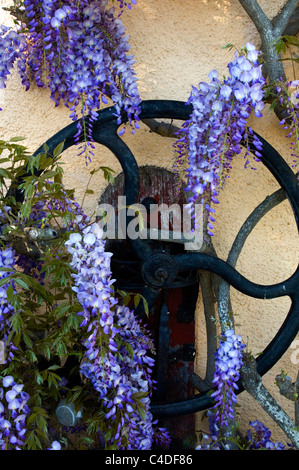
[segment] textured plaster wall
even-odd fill
[[[259,46],[260,40],[256,29],[237,0],[138,0],[138,5],[130,12],[126,12],[123,17],[129,36],[136,62],[135,70],[139,79],[139,86],[142,99],[176,99],[186,101],[192,85],[206,79],[210,69],[218,69],[220,75],[226,74],[226,63],[232,59],[232,53],[221,49],[224,44],[231,42],[239,48],[249,40]],[[237,265],[237,269],[252,281],[265,284],[275,283],[287,278],[295,270],[298,260],[298,241],[297,232],[291,208],[287,202],[283,202],[262,220],[248,239]],[[33,87],[27,92],[22,89],[17,72],[12,72],[5,90],[0,90],[0,138],[8,139],[17,135],[25,135],[28,148],[32,152],[51,136],[69,123],[68,110],[64,107],[54,108],[47,91]],[[243,158],[235,160],[231,177],[220,197],[221,203],[217,208],[214,243],[218,256],[225,259],[240,226],[257,204],[279,187],[272,177],[260,162],[257,171],[243,169]],[[290,305],[288,297],[277,300],[257,300],[247,297],[232,289],[232,303],[236,317],[237,329],[249,343],[249,348],[255,354],[263,350],[279,328],[287,313]],[[123,137],[133,151],[139,165],[150,164],[171,168],[173,140],[152,134],[143,126],[134,138],[128,133]],[[97,146],[97,154],[90,166],[86,168],[84,159],[77,157],[75,148],[64,153],[65,182],[67,186],[76,188],[76,195],[80,203],[91,170],[100,165],[107,165],[120,173],[120,166],[112,154],[101,146]],[[278,150],[290,165],[291,161],[288,142],[273,113],[266,108],[262,120],[252,118],[251,125]],[[247,429],[249,420],[260,419],[272,429],[274,439],[285,441],[285,437],[256,403],[244,392],[239,398],[242,429]],[[293,405],[281,396],[273,384],[275,375],[284,369],[295,379],[298,366],[291,361],[292,348],[284,356],[274,368],[264,376],[264,382],[293,418]],[[205,343],[201,302],[199,298],[197,311],[198,319],[197,337],[198,343],[198,370],[202,371],[205,357],[204,348]],[[98,172],[91,181],[90,186],[96,194],[85,199],[86,209],[91,213],[96,207],[99,196],[107,184]],[[269,1],[261,0],[260,5],[270,17],[274,17],[284,2],[280,0]],[[9,15],[0,9],[0,23],[10,24]],[[12,0],[0,0],[0,6],[10,6]],[[198,428],[203,426],[198,422]]]

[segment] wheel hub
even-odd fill
[[[156,253],[147,258],[143,264],[142,269],[142,275],[145,282],[149,287],[158,288],[166,287],[170,287],[170,285],[175,279],[177,275],[177,268],[176,263],[172,256],[162,252],[160,253]]]

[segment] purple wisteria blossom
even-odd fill
[[[199,450],[228,450],[229,448],[227,441],[231,438],[227,431],[230,423],[235,420],[235,406],[237,399],[235,392],[238,388],[237,383],[240,377],[240,372],[243,362],[243,350],[245,346],[240,335],[237,335],[233,329],[227,329],[222,333],[219,346],[215,354],[215,369],[213,382],[217,388],[211,396],[214,400],[215,404],[207,413],[209,421],[209,435],[205,434],[202,437],[208,441],[206,444],[201,444],[196,448]]]
[[[284,109],[286,111],[287,117],[281,120],[279,124],[284,128],[282,129],[287,129],[288,134],[285,136],[291,140],[290,151],[291,149],[291,155],[293,158],[293,163],[292,167],[294,168],[298,178],[299,178],[298,162],[299,158],[299,80],[295,80],[285,83],[281,79],[280,83],[277,84],[276,89],[280,100],[280,104]]]
[[[218,428],[220,429],[228,425],[229,422],[235,418],[235,413],[234,406],[237,401],[235,392],[238,388],[237,383],[240,377],[240,369],[243,363],[243,354],[242,352],[245,346],[240,335],[236,335],[233,329],[228,329],[222,334],[220,344],[215,355],[215,370],[213,382],[216,386],[216,391],[211,395],[216,403],[213,408],[215,411],[215,422]]]
[[[11,361],[14,356],[14,351],[17,349],[13,342],[9,340],[9,336],[12,330],[10,321],[12,316],[15,312],[13,308],[8,300],[7,295],[7,290],[9,287],[13,289],[13,293],[15,292],[14,290],[13,281],[9,281],[0,287],[0,341],[5,345],[4,352],[4,364]],[[15,271],[16,258],[14,250],[10,247],[9,247],[0,251],[0,280],[1,279],[6,278]],[[6,270],[1,270],[3,268]]]
[[[129,52],[130,48],[124,26],[114,7],[110,8],[107,0],[94,1],[82,0],[78,2],[74,0],[24,0],[25,23],[17,24],[17,31],[0,24],[0,88],[4,88],[12,67],[16,64],[22,83],[28,89],[33,81],[38,87],[49,88],[51,98],[57,107],[61,101],[70,109],[70,118],[77,123],[76,145],[83,141],[79,148],[79,154],[84,154],[90,161],[94,148],[92,132],[94,122],[97,118],[97,112],[103,103],[108,105],[108,98],[114,104],[117,123],[121,124],[123,111],[127,114],[133,133],[139,128],[140,99],[138,90],[133,57]],[[126,1],[118,0],[121,13],[126,5],[131,10],[131,4],[136,4],[136,0]]]
[[[213,236],[214,209],[211,204],[217,204],[219,192],[223,186],[231,168],[233,157],[241,153],[243,143],[251,139],[256,148],[254,159],[259,160],[261,156],[261,144],[247,125],[247,121],[252,111],[259,118],[264,105],[263,98],[265,81],[258,61],[259,53],[251,43],[247,43],[243,54],[236,53],[234,60],[228,64],[229,76],[222,81],[218,78],[218,73],[215,69],[209,73],[210,83],[201,82],[197,87],[192,87],[192,91],[187,104],[192,104],[193,110],[189,120],[185,122],[178,134],[178,139],[174,146],[177,156],[175,168],[180,174],[182,166],[188,181],[186,191],[192,192],[189,198],[190,213],[194,211],[194,203],[204,204],[209,214],[208,229],[208,234]],[[249,163],[247,150],[245,167]],[[195,221],[195,228],[198,228],[198,221]],[[209,194],[211,201],[206,201]],[[187,169],[183,167],[187,164]]]
[[[86,327],[87,337],[82,341],[85,348],[84,357],[80,369],[82,374],[89,379],[98,395],[101,407],[105,413],[105,420],[109,420],[112,428],[115,423],[114,435],[106,442],[107,447],[113,445],[120,449],[131,449],[150,450],[154,442],[163,442],[166,446],[170,441],[165,429],[156,429],[150,409],[150,400],[153,383],[151,377],[154,361],[151,355],[153,348],[153,342],[139,320],[136,319],[132,310],[125,306],[119,305],[113,294],[110,263],[111,253],[105,251],[105,243],[102,239],[102,229],[95,223],[84,227],[82,233],[71,233],[66,246],[72,257],[71,265],[75,270],[73,288],[83,309],[79,314],[82,318],[81,327]]]
[[[250,442],[250,449],[257,449],[278,450],[283,450],[285,449],[284,445],[280,442],[272,442],[270,438],[271,438],[271,432],[264,424],[257,420],[248,422],[252,426],[253,430],[249,429],[246,436],[248,441]]]
[[[126,112],[133,130],[139,127],[140,98],[137,87],[137,79],[133,69],[134,63],[133,56],[128,53],[130,48],[124,26],[120,18],[115,15],[115,7],[109,8],[107,0],[93,1],[82,0],[78,2],[74,0],[44,0],[40,2],[36,0],[23,0],[28,24],[27,38],[29,46],[26,52],[27,68],[36,84],[50,89],[51,97],[57,107],[61,101],[70,109],[72,120],[77,121],[78,130],[75,138],[76,144],[83,140],[83,144],[79,148],[81,153],[93,155],[93,140],[92,133],[93,123],[97,118],[97,112],[101,107],[101,101],[105,104],[111,99],[114,106],[118,124],[121,124],[121,113]],[[120,1],[121,10],[126,4],[130,9],[132,2]]]
[[[16,62],[18,63],[18,67],[22,82],[26,87],[27,90],[29,88],[29,84],[27,76],[24,70],[25,62],[26,58],[25,53],[27,49],[27,44],[26,40],[25,35],[18,33],[11,28],[0,24],[0,89],[6,87],[6,83],[7,79],[11,72],[11,70]]]
[[[2,379],[3,388],[0,388],[0,446],[1,450],[20,450],[24,444],[26,431],[26,419],[30,411],[27,403],[30,397],[29,394],[23,391],[24,385],[22,384],[17,384],[12,376],[7,376]]]

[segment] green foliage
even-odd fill
[[[299,47],[299,39],[295,36],[290,36],[286,35],[280,37],[274,41],[273,42],[274,47],[277,54],[278,55],[282,53],[284,54],[289,53],[291,57],[280,59],[283,60],[293,60],[293,61],[298,63],[299,62],[299,58],[297,54],[293,51],[292,46]]]
[[[48,428],[55,415],[55,408],[64,391],[59,385],[62,378],[62,364],[66,357],[72,353],[81,340],[79,331],[80,319],[77,314],[81,309],[71,289],[72,273],[69,264],[69,256],[63,251],[66,230],[61,230],[59,238],[46,246],[42,257],[33,269],[17,270],[5,278],[0,279],[0,286],[7,285],[7,299],[14,309],[14,313],[10,319],[11,332],[7,342],[11,342],[18,348],[13,361],[0,366],[1,375],[11,374],[19,381],[29,386],[31,398],[29,404],[31,411],[27,424],[28,430],[26,444],[26,448],[30,450],[45,449],[49,443]],[[59,155],[63,148],[63,143],[54,150],[54,159],[47,154],[47,147],[42,154],[34,156],[28,154],[25,147],[18,143],[21,138],[14,138],[8,142],[0,140],[0,207],[8,227],[4,233],[13,240],[24,236],[23,227],[34,226],[40,218],[38,212],[44,212],[43,225],[60,229],[70,227],[75,216],[67,209],[61,210],[66,199],[73,196],[73,191],[67,191],[62,184],[63,171],[59,161]],[[8,195],[9,188],[14,186],[18,182],[24,197],[24,204],[17,202],[13,196]],[[85,394],[83,385],[79,395],[77,390],[68,390],[68,397],[76,402]],[[61,426],[54,420],[58,435],[61,435]],[[28,266],[31,262],[29,252]],[[35,213],[37,217],[31,217]]]
[[[27,421],[27,428],[25,448],[29,450],[46,449],[54,439],[64,443],[65,448],[81,449],[98,448],[102,445],[99,441],[99,428],[108,440],[112,431],[109,421],[104,419],[105,413],[94,405],[98,399],[95,395],[91,384],[87,381],[80,381],[80,386],[65,382],[65,366],[70,360],[75,359],[67,379],[71,379],[79,374],[79,365],[83,355],[80,346],[87,332],[80,327],[82,319],[78,314],[82,309],[73,290],[73,272],[70,266],[70,255],[65,248],[65,242],[71,230],[78,230],[75,220],[78,213],[74,200],[74,191],[66,189],[62,184],[63,172],[61,157],[63,143],[58,145],[50,157],[49,148],[45,145],[42,153],[35,155],[28,154],[27,149],[18,142],[23,138],[15,138],[8,141],[0,141],[0,211],[1,241],[4,248],[11,244],[17,254],[19,243],[25,244],[26,251],[20,255],[24,262],[12,273],[10,268],[1,268],[2,272],[8,271],[7,276],[0,279],[0,288],[4,286],[6,290],[7,300],[13,308],[13,313],[10,317],[10,332],[6,344],[13,343],[16,348],[13,361],[0,365],[0,376],[12,375],[17,382],[23,383],[30,394],[29,406],[31,411]],[[57,421],[55,412],[57,405],[62,398],[74,404],[77,410],[83,408],[84,412],[83,422],[87,424],[83,430],[78,429],[75,437]],[[38,245],[39,254],[37,258],[32,258],[32,250],[26,244],[25,230],[29,227],[53,228],[58,236]],[[146,302],[142,295],[121,291],[116,293],[126,305],[130,304],[136,307],[141,301],[146,314],[148,311]],[[90,177],[101,170],[108,183],[114,182],[111,168],[102,166],[90,172]],[[18,187],[22,192],[23,200],[18,202],[10,189]],[[144,418],[144,410],[140,396],[136,396],[135,405]],[[128,343],[127,348],[128,355],[133,354]],[[54,430],[50,436],[49,429]],[[87,187],[86,194],[90,192]]]

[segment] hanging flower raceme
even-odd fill
[[[276,88],[279,98],[280,104],[284,109],[286,111],[287,117],[281,120],[280,123],[283,129],[287,129],[288,134],[285,136],[291,140],[290,150],[291,148],[291,155],[293,158],[293,163],[292,167],[294,168],[298,179],[299,177],[298,163],[299,157],[299,80],[294,80],[286,83],[285,84],[281,78],[281,82],[277,84]]]
[[[192,104],[193,109],[189,119],[183,124],[174,147],[177,155],[175,170],[186,175],[188,183],[186,190],[192,192],[189,201],[191,213],[195,203],[204,204],[209,214],[208,231],[209,235],[213,235],[213,223],[215,219],[212,214],[216,210],[211,206],[211,202],[217,204],[219,191],[223,186],[231,168],[232,160],[234,156],[241,153],[242,145],[251,139],[256,149],[254,159],[259,160],[260,156],[261,144],[247,125],[247,121],[253,109],[256,117],[261,117],[261,111],[264,105],[263,100],[263,87],[265,83],[258,60],[259,53],[251,43],[247,43],[245,49],[242,54],[236,53],[233,61],[227,65],[230,73],[228,78],[221,81],[216,70],[212,71],[209,75],[210,83],[200,82],[197,88],[193,87],[187,104]],[[249,162],[248,157],[249,151],[246,151],[246,166]]]
[[[235,392],[238,388],[237,383],[240,377],[240,369],[243,363],[243,355],[242,351],[245,347],[240,336],[235,334],[234,330],[228,328],[222,335],[219,347],[215,356],[215,370],[213,382],[216,386],[216,391],[212,394],[215,404],[213,408],[215,412],[214,422],[220,432],[222,428],[227,427],[229,422],[235,418],[235,413],[234,406],[237,401]]]
[[[30,397],[23,389],[24,385],[22,384],[17,384],[12,376],[5,376],[2,381],[3,388],[0,387],[0,446],[1,450],[20,450],[24,444],[26,431],[26,419],[30,411],[27,403]]]
[[[72,256],[71,266],[75,269],[73,290],[77,293],[77,297],[84,310],[79,314],[83,319],[80,327],[86,327],[87,338],[82,342],[86,349],[80,369],[82,374],[90,380],[101,401],[101,409],[105,410],[105,419],[109,421],[114,431],[113,435],[106,444],[115,446],[120,449],[151,449],[153,442],[162,441],[167,444],[169,439],[164,429],[154,430],[154,425],[150,411],[150,397],[153,384],[151,377],[154,361],[150,354],[153,348],[153,343],[147,332],[128,307],[119,305],[113,294],[110,264],[111,253],[105,252],[105,243],[102,239],[102,229],[95,223],[84,227],[82,233],[72,233],[65,245]]]
[[[229,425],[235,420],[235,406],[237,399],[235,392],[238,388],[237,383],[240,377],[240,370],[243,364],[243,350],[245,346],[240,335],[236,335],[233,329],[227,329],[222,333],[219,346],[215,354],[215,369],[213,382],[217,388],[211,396],[216,404],[208,410],[207,414],[209,422],[209,435],[203,433],[203,438],[208,442],[205,444],[200,444],[196,450],[229,450],[229,445],[227,441],[231,438]]]
[[[20,32],[6,31],[5,26],[0,37],[0,55],[3,50],[4,58],[3,63],[4,73],[0,74],[0,86],[4,86],[8,71],[16,60],[23,82],[27,88],[32,81],[40,87],[47,87],[57,107],[61,101],[71,110],[70,116],[74,121],[78,120],[78,131],[75,139],[77,143],[83,141],[80,153],[93,155],[92,125],[97,118],[96,112],[101,108],[101,101],[106,105],[110,98],[115,106],[115,112],[119,125],[121,121],[121,114],[126,111],[131,127],[139,127],[137,122],[140,109],[140,99],[137,87],[137,81],[133,67],[134,63],[133,56],[128,53],[130,48],[123,24],[113,8],[108,8],[107,0],[93,1],[82,0],[78,2],[74,0],[24,0],[24,23]],[[130,6],[132,2],[119,2],[122,9],[124,5]],[[12,51],[8,55],[7,50]]]
[[[7,27],[3,25],[0,25],[0,89],[6,87],[6,82],[9,74],[17,60],[20,77],[21,75],[22,82],[28,90],[29,86],[26,74],[24,72],[24,67],[26,58],[25,54],[27,50],[27,45],[25,37],[22,33],[19,34],[11,28]]]
[[[8,295],[7,293],[8,289],[12,289],[11,295],[15,293],[13,281],[9,281],[0,287],[0,340],[4,346],[4,358],[3,363],[10,362],[14,356],[14,352],[17,348],[9,338],[12,331],[11,323],[11,319],[15,312],[8,299]],[[15,271],[16,258],[14,250],[10,247],[9,247],[0,251],[0,279],[4,279],[6,278]]]
[[[264,424],[257,420],[248,422],[253,429],[248,429],[246,437],[250,444],[250,449],[257,449],[278,450],[283,450],[285,449],[284,445],[280,442],[272,442],[270,438],[271,438],[271,432]]]

